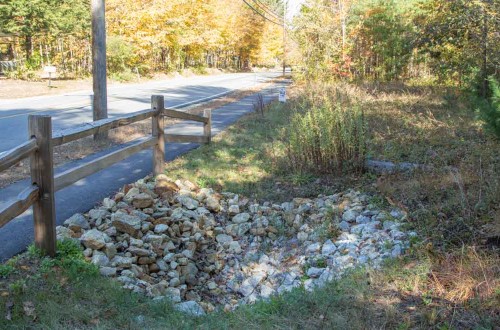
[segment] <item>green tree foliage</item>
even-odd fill
[[[499,82],[492,77],[489,78],[491,93],[492,95],[489,100],[479,100],[479,105],[478,112],[479,116],[484,123],[485,128],[492,133],[500,140],[500,86]]]
[[[426,76],[434,77],[441,83],[457,85],[481,93],[485,98],[488,89],[486,76],[494,75],[498,80],[500,72],[500,0],[358,0],[339,0],[335,1],[319,0],[309,0],[304,3],[299,16],[294,23],[294,34],[299,46],[299,62],[308,77],[318,77],[323,80],[344,78],[353,79],[371,79],[379,81],[411,79],[415,78],[420,79]]]
[[[33,51],[33,38],[37,35],[56,35],[60,33],[69,33],[85,29],[88,25],[88,0],[78,0],[74,1],[68,0],[1,0],[0,5],[0,31],[10,33],[18,36],[24,39],[24,48],[26,59],[30,61]]]
[[[137,69],[142,73],[149,71],[168,71],[181,70],[188,67],[245,68],[255,65],[272,66],[277,65],[282,55],[282,38],[281,27],[266,20],[254,12],[241,1],[223,0],[195,0],[191,1],[179,0],[106,0],[106,23],[107,27],[109,66],[110,74],[118,71],[129,72]],[[90,21],[90,7],[89,0],[0,0],[0,31],[16,35],[20,40],[14,41],[14,46],[22,45],[22,49],[16,49],[17,59],[22,55],[30,60],[30,67],[37,68],[48,63],[58,65],[60,73],[67,75],[89,74],[91,70]],[[283,8],[283,0],[249,0],[250,5],[267,10],[266,17],[272,15],[271,11],[279,14],[279,8]]]
[[[425,52],[431,59],[429,65],[442,81],[453,81],[465,87],[480,90],[486,97],[487,83],[487,76],[494,74],[498,75],[498,70],[500,63],[500,15],[500,2],[496,0],[483,0],[479,1],[461,0],[452,1],[436,0],[429,0],[420,5],[421,13],[416,16],[414,22],[419,28],[417,43],[420,52]]]

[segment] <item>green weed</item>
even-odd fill
[[[9,276],[13,271],[14,273],[15,268],[10,265],[4,265],[0,264],[0,278],[4,278]]]

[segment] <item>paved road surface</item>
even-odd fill
[[[110,117],[118,116],[133,112],[150,108],[150,99],[152,94],[164,95],[166,107],[177,107],[202,100],[267,81],[272,78],[279,76],[279,73],[269,72],[265,73],[246,73],[226,74],[211,76],[200,76],[192,78],[179,78],[163,81],[156,81],[140,84],[117,85],[109,87],[108,94],[108,112]],[[57,96],[46,96],[9,100],[0,100],[0,152],[10,149],[27,140],[27,118],[29,114],[41,114],[53,116],[53,131],[92,121],[92,113],[90,105],[90,99],[91,91],[83,91],[69,93]]]
[[[151,151],[147,150],[132,156],[127,159],[82,180],[56,193],[56,220],[59,225],[74,213],[87,211],[99,201],[116,191],[125,184],[132,182],[149,174],[152,169]],[[33,224],[31,210],[29,210],[0,229],[0,262],[24,250],[33,241]],[[216,134],[235,121],[244,114],[253,111],[254,96],[249,96],[237,102],[223,106],[212,113],[212,135]],[[168,133],[177,134],[201,134],[202,130],[200,123],[182,122],[166,129]],[[29,184],[27,179],[0,190],[0,204],[14,197]],[[170,144],[166,145],[166,157],[168,161],[198,146],[194,144]],[[268,103],[271,99],[277,99],[279,85],[275,85],[264,91],[265,99]],[[100,156],[111,149],[94,155],[84,160],[73,162],[60,167],[55,172],[62,171],[74,165]],[[138,107],[134,110],[145,108],[151,96],[147,95],[148,100],[143,102],[143,108]],[[68,119],[59,122],[60,127],[67,127],[61,125],[73,125],[67,123]],[[200,92],[206,89],[214,91],[210,87],[200,88]],[[207,97],[210,92],[205,92],[202,97]],[[166,100],[166,104],[170,106],[173,104]],[[232,82],[236,86],[242,82]],[[187,99],[178,100],[179,104]]]

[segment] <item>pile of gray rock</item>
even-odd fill
[[[126,186],[112,198],[105,198],[100,206],[84,214],[75,214],[57,229],[58,239],[74,239],[83,245],[85,256],[100,269],[102,275],[115,278],[127,289],[158,299],[169,299],[180,309],[197,316],[218,308],[228,310],[303,286],[308,291],[339,277],[347,270],[360,265],[379,266],[384,259],[401,255],[408,245],[408,237],[415,233],[405,233],[400,228],[406,217],[400,209],[382,210],[370,203],[370,196],[353,191],[311,199],[295,198],[291,201],[279,204],[269,202],[257,203],[233,193],[218,193],[210,189],[200,188],[188,181],[178,180],[174,182],[165,176],[160,176],[155,179],[147,178]]]

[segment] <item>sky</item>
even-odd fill
[[[305,2],[303,1],[305,0],[288,0],[287,13],[287,19],[291,19],[295,14],[297,14],[300,8],[301,3]]]

